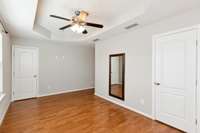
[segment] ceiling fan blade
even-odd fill
[[[104,26],[100,24],[90,23],[91,22],[86,22],[85,24],[86,26],[90,26],[98,28],[103,28]]]
[[[71,23],[70,25],[66,25],[66,26],[60,28],[60,30],[63,30],[72,26]]]
[[[67,21],[71,21],[71,19],[66,18],[54,15],[50,15],[50,17],[52,17],[65,20]]]
[[[83,34],[87,34],[89,32],[85,29],[82,33]]]

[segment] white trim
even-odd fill
[[[200,26],[200,25],[194,25],[196,26],[188,27],[184,28],[175,30],[165,33],[164,33],[153,35],[153,40],[157,40],[156,39],[161,37],[170,35],[179,33],[192,30],[197,30]]]
[[[10,105],[10,101],[8,105],[7,103],[7,105],[3,112],[2,113],[2,118],[0,120],[0,127],[4,119]]]
[[[12,48],[12,88],[11,101],[14,101],[15,100],[13,95],[13,91],[15,86],[14,79],[14,74],[13,76],[14,72],[14,66],[15,68],[14,64],[15,65],[14,61],[15,63],[15,57],[14,57],[15,55],[14,50],[15,52],[15,48],[24,48],[35,49],[37,52],[37,68],[38,66],[37,71],[37,76],[38,74],[37,79],[37,84],[36,93],[36,97],[38,97],[39,93],[39,76],[40,78],[39,73],[39,48],[37,47],[23,46],[17,45],[13,45]]]
[[[128,106],[121,103],[113,100],[102,95],[95,92],[95,95],[106,100],[118,105],[127,109],[131,111],[135,112],[148,118],[153,120],[153,117],[150,115],[138,110],[133,108],[133,107]]]
[[[17,45],[13,45],[13,48],[25,48],[36,49],[40,49],[38,47],[28,46]]]
[[[197,133],[199,133],[200,131],[200,27],[199,25],[197,36],[198,40],[197,55],[198,53],[197,58],[197,64],[198,62],[197,67],[197,73],[198,71],[197,76],[197,118],[198,122],[197,129]]]
[[[200,27],[200,25],[195,25],[197,26],[187,27],[189,28],[184,28],[172,31],[165,33],[154,35],[153,34],[152,41],[152,52],[153,50],[152,55],[152,116],[155,121],[156,119],[156,109],[155,111],[156,105],[156,96],[155,92],[156,93],[154,84],[156,77],[155,78],[156,67],[155,69],[156,65],[155,66],[156,60],[155,61],[156,56],[156,41],[158,38],[166,36],[175,34],[186,31],[195,30],[199,29]]]
[[[5,96],[5,93],[0,93],[0,103],[2,101]]]
[[[155,105],[156,99],[154,86],[155,78],[155,73],[156,67],[155,69],[156,64],[155,66],[156,51],[156,45],[155,47],[156,43],[156,41],[153,37],[152,42],[153,40],[152,47],[152,116],[155,121],[156,117],[156,113],[155,109],[156,111],[155,107],[157,107]]]
[[[42,97],[55,95],[67,93],[80,91],[85,90],[92,89],[95,87],[87,87],[87,88],[73,89],[56,92],[52,92],[47,94],[42,94],[38,95],[38,97]]]
[[[14,57],[15,45],[12,45],[12,69],[11,74],[12,72],[11,76],[12,74],[12,83],[11,96],[11,101],[14,101],[13,91],[14,89]]]
[[[11,101],[10,100],[8,101],[9,103],[5,105],[7,106],[3,109],[2,113],[2,117],[0,119],[0,127],[4,119],[10,105]],[[1,102],[5,102],[6,101],[2,101],[4,100],[9,97],[5,97],[8,95],[4,94],[3,95],[1,98],[2,98],[0,101]],[[2,103],[4,104],[6,103]]]

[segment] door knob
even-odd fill
[[[155,85],[159,86],[161,84],[157,82],[154,82],[154,86]]]
[[[38,76],[36,75],[32,76],[35,78]]]

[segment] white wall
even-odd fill
[[[28,40],[16,38],[12,40],[12,44],[15,45],[29,46],[34,47],[38,47],[39,49],[39,94],[40,96],[45,95],[47,95],[55,93],[64,92],[70,90],[89,88],[94,87],[94,49],[95,48],[90,45],[84,44],[76,44],[70,43],[72,44],[59,43],[47,41],[42,41]]]
[[[151,116],[152,114],[152,90],[151,86],[152,82],[152,36],[156,34],[163,33],[181,28],[188,27],[198,24],[200,24],[200,16],[199,18],[200,8],[183,14],[178,16],[175,16],[159,22],[141,28],[136,30],[133,29],[126,33],[111,38],[107,40],[103,40],[96,43],[95,48],[95,90],[96,94],[97,94],[126,106],[135,110]],[[109,96],[108,90],[109,72],[109,54],[114,54],[116,53],[124,53],[126,54],[125,58],[126,62],[125,67],[125,102],[116,99]]]
[[[11,99],[11,93],[12,77],[12,54],[11,50],[12,48],[10,43],[10,39],[9,35],[7,35],[3,33],[3,92],[5,95],[2,100],[1,102],[0,100],[0,125],[4,117],[10,103]]]

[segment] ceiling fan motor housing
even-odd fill
[[[76,10],[78,11],[75,11],[75,15],[78,16],[80,15],[80,11]]]

